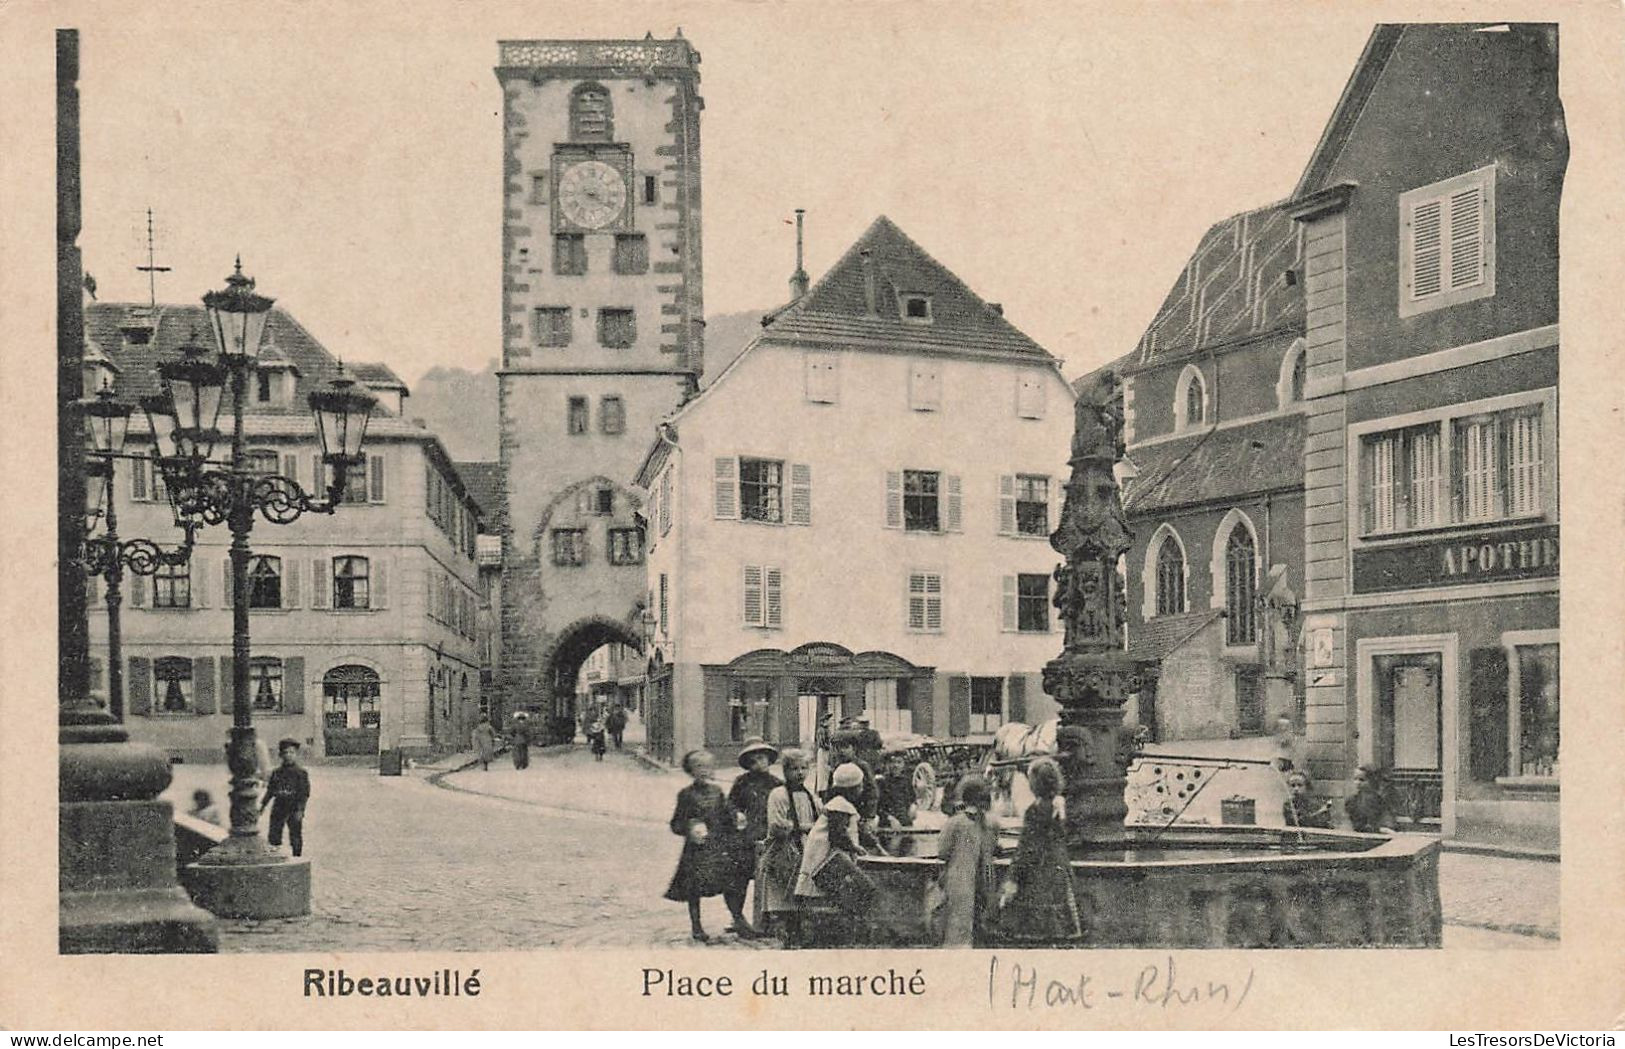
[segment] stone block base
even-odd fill
[[[182,871],[182,881],[192,898],[199,906],[220,917],[259,919],[294,917],[310,914],[311,890],[311,867],[308,859],[302,857],[266,862],[242,863],[211,863],[206,860],[187,865]]]
[[[62,892],[59,901],[59,951],[63,954],[115,953],[212,953],[218,949],[218,933],[213,918],[192,903],[178,885],[166,888],[95,892]]]

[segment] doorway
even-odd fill
[[[1401,824],[1450,836],[1455,833],[1455,795],[1457,788],[1457,640],[1454,634],[1359,639],[1356,646],[1359,687],[1359,759],[1386,768],[1391,792],[1390,803]]]

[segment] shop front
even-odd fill
[[[877,651],[856,653],[838,644],[817,641],[789,651],[762,648],[745,654],[724,665],[704,665],[704,739],[721,761],[731,761],[745,739],[758,735],[782,748],[796,746],[810,751],[817,746],[820,725],[866,714],[874,728],[884,734],[930,733],[933,668],[920,667],[892,653]]]
[[[1419,828],[1435,828],[1450,838],[1556,851],[1558,843],[1560,669],[1556,576],[1559,550],[1556,525],[1419,542],[1354,553],[1353,576],[1357,592],[1393,595],[1391,601],[1349,611],[1358,760],[1387,769],[1398,814]]]

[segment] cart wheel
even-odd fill
[[[936,790],[937,780],[934,768],[927,762],[923,761],[916,765],[912,775],[912,785],[919,808],[923,811],[934,810],[938,807]]]

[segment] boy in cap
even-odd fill
[[[278,750],[282,764],[270,773],[266,796],[262,800],[260,808],[262,812],[267,804],[272,807],[268,840],[271,846],[280,847],[283,829],[287,828],[293,856],[298,857],[302,852],[302,826],[305,807],[310,795],[309,773],[298,764],[300,744],[296,739],[287,738],[280,740]]]

